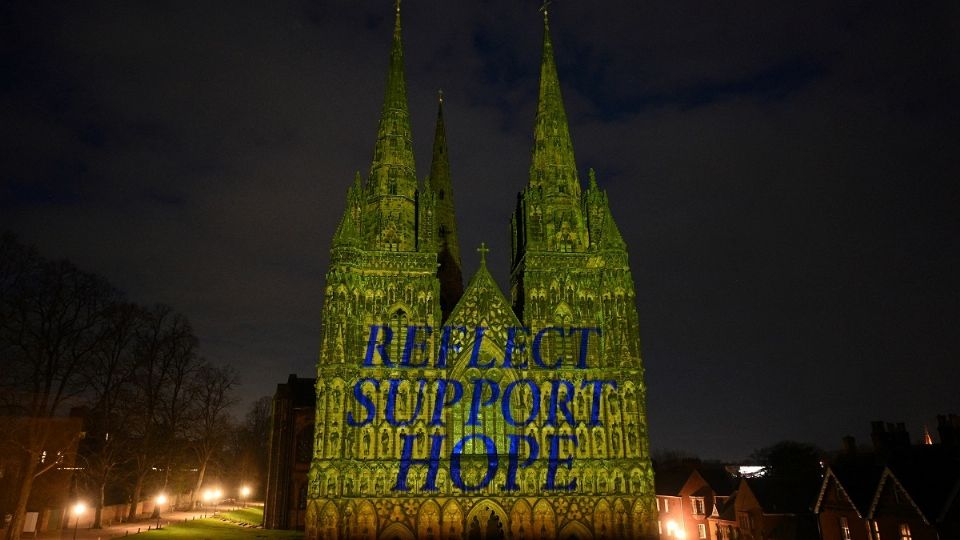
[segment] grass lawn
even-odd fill
[[[299,531],[275,530],[268,530],[252,527],[246,527],[212,518],[207,518],[167,525],[163,529],[150,531],[146,534],[148,539],[155,540],[188,538],[199,540],[242,539],[287,540],[303,539],[303,532]],[[262,508],[248,508],[221,514],[225,517],[239,521],[259,523],[262,521]]]
[[[226,519],[243,523],[250,525],[259,526],[263,521],[263,511],[262,507],[250,507],[226,512],[221,512],[219,515]]]

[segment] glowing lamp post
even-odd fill
[[[213,493],[213,494],[215,498],[214,500],[215,508],[214,515],[216,515],[218,511],[219,503],[221,502],[222,498],[222,490],[218,489]]]
[[[163,494],[158,494],[155,499],[155,511],[157,518],[157,524],[156,529],[160,530],[161,526],[160,519],[161,519],[160,514],[160,507],[167,502],[167,497]]]
[[[205,509],[208,507],[210,503],[213,498],[213,492],[209,489],[208,489],[203,492],[202,497],[203,504]]]
[[[74,530],[73,539],[76,540],[80,516],[85,512],[86,508],[85,504],[82,502],[78,502],[72,507],[72,512],[76,518]]]
[[[245,509],[246,498],[250,495],[251,489],[247,486],[243,486],[240,491],[241,499],[241,504]]]

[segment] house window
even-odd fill
[[[841,536],[842,540],[851,540],[851,533],[847,517],[840,517],[840,528]]]
[[[663,501],[663,510],[665,513],[669,513],[669,499],[664,498]]]
[[[910,528],[908,524],[903,523],[899,525],[900,536],[900,540],[912,540],[912,536]]]
[[[658,534],[662,535],[663,533],[662,526],[662,522],[660,521],[658,521]]]
[[[873,540],[880,540],[880,535],[878,522],[874,520],[870,522],[871,538]]]
[[[698,538],[701,539],[706,539],[707,537],[707,529],[706,525],[701,523],[702,524],[698,524],[698,534],[699,532]]]
[[[694,514],[699,515],[704,515],[704,498],[692,498],[693,506],[694,510]]]
[[[660,510],[661,512],[661,508],[660,499],[658,498],[656,498],[656,504],[658,513]]]

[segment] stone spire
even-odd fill
[[[402,50],[400,9],[397,1],[396,14],[385,94],[373,159],[365,191],[367,206],[363,218],[363,228],[366,244],[376,250],[412,252],[425,247],[418,241],[422,236],[418,230],[418,183],[416,177],[409,110],[407,101]]]
[[[368,182],[374,195],[401,196],[413,200],[417,186],[410,120],[406,92],[401,34],[400,3],[396,2],[396,14],[385,96],[379,124],[375,149]]]
[[[577,199],[581,193],[574,154],[559,84],[550,33],[547,10],[543,8],[544,20],[543,56],[541,67],[538,103],[534,135],[534,144],[530,174],[530,186],[543,188],[545,198],[557,195],[568,195]]]
[[[449,162],[448,158],[443,113],[443,94],[440,90],[438,100],[438,111],[429,181],[429,186],[436,197],[436,220],[438,231],[438,257],[439,263],[438,276],[440,283],[440,302],[443,316],[445,320],[463,294],[462,264],[459,249]]]

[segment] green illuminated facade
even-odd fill
[[[400,15],[397,11],[386,91],[371,170],[365,181],[358,174],[348,193],[346,210],[334,237],[326,283],[321,349],[318,365],[316,426],[307,505],[306,537],[312,539],[656,538],[655,501],[646,422],[645,397],[634,287],[624,243],[592,171],[585,191],[581,189],[545,17],[543,56],[531,168],[512,220],[511,298],[509,302],[487,270],[481,249],[481,266],[464,289],[441,101],[429,180],[419,184],[416,178],[402,56]],[[477,491],[457,487],[451,476],[450,450],[455,442],[479,432],[495,442],[500,465],[490,483]],[[544,458],[518,470],[517,489],[504,489],[511,435],[531,436],[545,452],[555,435],[577,436],[575,447],[568,436],[559,443],[561,453],[574,459],[556,472],[556,485],[577,484],[573,490],[547,490],[547,462]],[[508,398],[516,417],[536,418],[523,428],[506,422],[499,406],[481,408],[480,426],[467,425],[473,388],[468,381],[482,378],[497,382],[501,389],[524,378],[539,383],[541,403],[534,404],[525,385]],[[514,355],[514,367],[503,367],[510,328],[601,328],[602,334],[589,340],[585,358],[580,356],[580,339],[544,338],[540,352],[544,359],[562,359],[558,369],[545,369],[530,360],[531,336],[516,338],[526,349]],[[412,458],[427,459],[433,435],[444,435],[435,492],[425,489],[428,466],[414,465],[407,479],[409,491],[395,491],[404,437],[415,435]],[[392,359],[402,358],[410,325],[435,329],[409,335],[425,349],[412,348],[411,368],[380,363],[364,368],[373,325],[390,325],[394,337],[384,348]],[[476,486],[488,471],[490,455],[475,438],[466,445],[461,462],[463,483]],[[444,426],[431,425],[439,379],[463,380],[464,399],[440,412]],[[364,377],[385,381],[380,387],[362,386],[363,395],[377,406],[374,421],[359,428],[347,425],[347,412],[360,419],[366,414],[354,394],[355,384]],[[405,426],[392,426],[384,416],[390,378],[403,379],[396,396],[395,417],[416,420]],[[455,347],[443,367],[437,367],[443,326],[468,328],[470,332],[451,332]],[[551,427],[545,418],[552,401],[568,403],[575,422],[564,420]],[[477,351],[482,364],[492,361],[494,367],[471,367],[476,326],[486,329]],[[602,387],[602,400],[584,380],[616,380],[618,388]],[[590,425],[592,404],[600,403],[598,424]],[[573,395],[566,395],[568,386],[550,384],[557,378],[572,383]],[[489,387],[481,390],[480,400],[491,398]],[[529,447],[522,447],[521,460],[529,456]],[[418,381],[427,381],[420,395]]]

